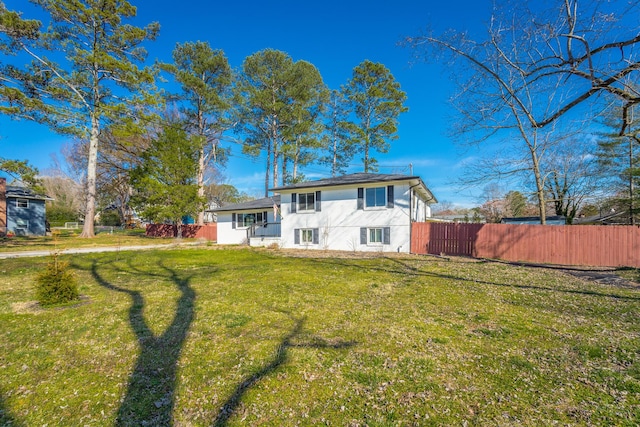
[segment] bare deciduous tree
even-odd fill
[[[559,139],[560,119],[591,119],[606,102],[616,99],[624,101],[624,112],[640,101],[639,93],[625,81],[640,68],[631,48],[640,43],[637,20],[627,18],[638,11],[638,1],[627,4],[563,0],[528,3],[506,0],[495,4],[485,37],[481,40],[472,40],[467,33],[452,31],[436,36],[429,34],[406,38],[406,42],[421,58],[448,57],[459,91],[452,101],[459,114],[455,134],[478,144],[504,136],[506,143],[504,151],[490,154],[495,158],[475,169],[477,182],[485,182],[507,176],[521,175],[525,171],[532,175],[539,207],[540,221],[544,224],[546,213],[544,163],[547,151]],[[626,130],[624,116],[620,132]]]

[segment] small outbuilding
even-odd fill
[[[26,187],[11,185],[6,185],[6,178],[0,178],[0,233],[6,234],[11,233],[16,235],[31,236],[43,236],[47,233],[46,214],[46,200],[54,200],[47,196],[38,194]]]

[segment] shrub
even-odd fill
[[[76,279],[69,267],[69,263],[58,260],[59,254],[55,251],[51,256],[51,260],[47,265],[46,269],[37,276],[36,281],[36,296],[39,303],[43,306],[47,306],[64,303],[77,300],[79,296]]]
[[[73,208],[62,205],[52,204],[46,206],[46,219],[51,223],[59,224],[64,224],[64,222],[72,222],[78,220],[78,214]]]
[[[104,226],[118,226],[122,225],[122,221],[117,211],[112,210],[107,211],[103,211],[100,216],[100,224]]]

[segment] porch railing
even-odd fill
[[[257,224],[253,224],[248,230],[248,238],[257,237],[281,237],[281,223],[261,223]]]

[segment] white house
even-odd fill
[[[431,216],[430,205],[438,202],[419,177],[393,174],[358,173],[337,177],[301,183],[270,189],[279,194],[263,199],[216,209],[218,216],[218,243],[248,243],[252,245],[266,245],[275,243],[284,248],[328,249],[332,250],[409,252],[411,239],[411,223],[424,221]]]

